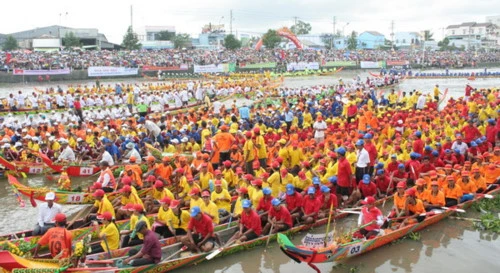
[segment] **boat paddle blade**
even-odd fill
[[[359,211],[342,210],[341,210],[337,212],[342,213],[357,214],[361,214],[361,212]]]
[[[37,204],[34,198],[34,192],[32,191],[30,195],[30,202],[32,206],[33,207],[37,207]]]
[[[25,172],[20,172],[22,177],[25,178],[27,178],[27,176]]]
[[[493,199],[493,195],[488,194],[484,194],[484,198],[489,199]]]
[[[442,209],[447,210],[451,210],[461,213],[465,213],[465,210],[457,208],[441,207]]]
[[[212,259],[220,253],[223,249],[224,248],[218,248],[218,249],[214,251],[206,257],[206,260],[210,260]]]

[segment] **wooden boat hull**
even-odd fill
[[[405,236],[412,232],[418,231],[422,229],[438,222],[454,213],[454,209],[450,209],[438,214],[428,216],[424,221],[406,226],[403,228],[392,231],[393,230],[386,230],[386,234],[370,240],[361,241],[357,240],[346,244],[340,245],[333,244],[323,248],[311,248],[303,246],[295,246],[288,238],[285,234],[280,234],[278,238],[278,242],[282,251],[289,257],[298,262],[304,262],[310,265],[316,263],[323,263],[337,261],[352,257],[357,256],[387,244]],[[459,205],[460,208],[467,208],[475,202],[485,197],[479,195],[476,199],[468,201]],[[500,189],[496,189],[490,193],[498,193]]]
[[[90,165],[86,166],[61,165],[55,163],[43,153],[39,152],[38,156],[39,156],[46,165],[55,172],[58,173],[65,171],[67,172],[69,176],[89,176],[94,174],[101,170],[100,169],[99,167]]]
[[[40,174],[44,173],[47,168],[43,163],[25,162],[11,162],[0,156],[0,165],[3,165],[6,169],[17,172],[23,172],[27,174]]]

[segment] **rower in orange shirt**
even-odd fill
[[[478,190],[476,191],[479,192],[483,192],[486,190],[487,186],[485,178],[482,176],[479,168],[473,168],[472,170],[473,176],[472,174],[471,180],[476,186]]]
[[[462,176],[460,180],[459,180],[457,184],[459,185],[462,190],[463,194],[462,198],[460,200],[461,203],[466,201],[471,200],[474,198],[477,191],[477,187],[474,183],[470,181],[470,176],[469,178],[470,173],[467,171],[462,171],[461,176]]]
[[[445,195],[446,206],[449,207],[458,205],[459,202],[463,195],[462,189],[461,189],[459,185],[456,185],[455,178],[451,175],[450,175],[446,177],[447,184],[443,187],[443,191]]]
[[[171,178],[170,178],[173,172],[173,168],[170,164],[171,159],[167,156],[166,156],[162,158],[162,163],[158,164],[157,165],[155,172],[154,172],[157,177],[164,182],[166,182],[166,184],[170,184],[171,182]]]
[[[401,224],[399,228],[401,228],[406,225],[415,223],[420,222],[424,220],[426,216],[425,215],[426,211],[423,204],[422,200],[418,199],[415,188],[411,188],[406,191],[405,196],[406,194],[406,199],[404,213],[407,217]]]
[[[397,191],[394,195],[394,206],[390,214],[389,213],[389,218],[400,217],[404,212],[406,201],[405,191],[406,187],[406,183],[404,182],[398,182],[397,185]]]
[[[439,209],[445,205],[445,197],[444,193],[440,190],[439,189],[439,182],[437,181],[432,181],[431,184],[431,188],[430,188],[425,196],[424,203],[424,207],[425,207],[427,211],[429,211],[433,209],[439,208]]]

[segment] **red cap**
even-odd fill
[[[245,135],[247,138],[251,138],[252,136],[252,132],[251,131],[247,131],[245,134]]]
[[[248,194],[248,189],[246,187],[242,187],[236,190],[238,193]]]
[[[283,162],[283,158],[279,156],[276,158],[276,161],[280,164],[284,163]]]
[[[193,187],[189,193],[190,196],[196,195],[196,194],[200,193],[200,189],[195,187],[194,188]]]
[[[253,132],[257,134],[260,133],[260,128],[259,127],[255,127],[253,130]]]
[[[59,213],[55,215],[54,220],[56,222],[62,222],[66,221],[66,215],[62,213]]]
[[[397,183],[397,188],[406,188],[406,183],[402,181]]]
[[[176,199],[172,200],[170,204],[170,208],[176,208],[180,205],[180,201],[178,200],[174,200]]]
[[[255,186],[262,186],[262,180],[258,179],[254,179],[256,180],[252,180],[251,184]]]
[[[156,181],[156,177],[154,175],[150,175],[147,177],[147,181],[149,182],[153,182]]]
[[[108,211],[104,212],[101,216],[104,220],[111,221],[113,217],[112,213]]]
[[[306,177],[305,172],[303,171],[299,171],[298,175],[301,179],[305,179]]]
[[[423,186],[425,184],[425,180],[421,178],[417,179],[415,184],[419,186]]]
[[[273,161],[271,165],[271,167],[275,169],[280,167],[280,163],[276,162],[278,161]]]
[[[269,173],[265,172],[261,174],[260,177],[260,178],[265,179],[269,178]]]
[[[432,179],[433,178],[437,177],[437,172],[435,170],[431,170],[430,172],[429,170],[429,175]]]
[[[208,163],[205,162],[201,164],[201,166],[202,168],[207,167],[208,167]]]
[[[93,194],[93,197],[103,197],[105,193],[102,189],[100,189],[96,190]]]
[[[253,175],[251,174],[246,174],[242,177],[245,179],[249,181],[253,180]]]
[[[160,188],[164,186],[163,182],[159,180],[156,180],[154,186],[156,188]]]
[[[210,192],[206,190],[202,192],[201,196],[204,197],[210,197]]]
[[[222,186],[222,181],[220,180],[215,180],[214,185],[217,186]]]
[[[227,167],[231,167],[232,163],[231,161],[227,160],[223,162],[224,166]]]
[[[448,175],[446,178],[447,181],[454,181],[455,178],[451,175]]]
[[[375,198],[371,196],[366,197],[363,201],[362,199],[361,203],[364,205],[374,204],[375,202]]]
[[[121,182],[126,185],[131,185],[132,181],[131,177],[127,176],[123,176],[125,177],[122,177]]]
[[[302,164],[303,166],[307,168],[308,167],[310,167],[310,162],[306,160],[307,161],[303,161]]]
[[[144,208],[143,209],[143,205],[139,204],[135,204],[134,207],[134,211],[139,212],[143,212]]]
[[[241,167],[237,167],[236,170],[236,174],[243,174],[244,173]]]
[[[288,174],[288,170],[285,168],[283,169],[281,169],[281,174],[283,175],[287,175]]]
[[[407,196],[411,196],[415,197],[416,196],[416,192],[414,188],[409,188],[411,189],[406,190],[405,195]]]
[[[252,168],[256,169],[254,168],[260,168],[260,162],[256,160],[257,161],[253,161],[252,166]]]
[[[183,174],[184,174],[184,169],[182,168],[177,168],[176,171],[176,173]]]
[[[91,187],[92,190],[102,189],[102,184],[99,182],[95,182]]]
[[[166,196],[159,201],[160,203],[161,204],[165,204],[170,205],[172,200],[168,197]]]
[[[130,193],[131,191],[131,187],[129,185],[125,185],[120,191],[122,193]]]

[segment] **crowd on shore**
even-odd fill
[[[75,70],[86,69],[91,66],[113,66],[136,67],[148,66],[171,67],[227,63],[248,64],[274,62],[285,64],[295,62],[317,62],[321,64],[331,61],[353,61],[357,62],[364,61],[408,61],[410,65],[419,64],[429,67],[449,68],[467,66],[474,66],[480,63],[494,63],[500,61],[500,53],[496,52],[456,51],[426,51],[425,54],[418,50],[400,50],[396,51],[384,50],[321,50],[309,49],[299,50],[269,49],[257,50],[246,48],[235,50],[212,50],[190,49],[183,50],[171,49],[149,51],[145,50],[129,51],[99,51],[93,50],[73,52],[57,52],[49,53],[20,50],[9,52],[0,52],[0,68],[11,70],[15,68],[26,69],[52,69],[69,68]]]

